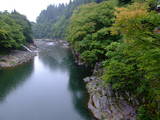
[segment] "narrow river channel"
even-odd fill
[[[75,64],[70,50],[60,45],[50,42],[46,42],[42,41],[39,44],[39,49],[40,51],[36,57],[31,61],[22,65],[16,67],[3,70],[0,70],[0,120],[93,120],[92,116],[87,108],[88,95],[82,78],[89,74],[88,70],[83,67],[79,67]]]

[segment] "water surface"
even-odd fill
[[[81,79],[89,74],[88,70],[83,67],[79,67],[75,65],[70,51],[68,48],[64,48],[60,45],[43,42],[39,45],[40,50],[39,55],[35,57],[32,61],[14,68],[6,69],[4,70],[0,70],[0,120],[92,120],[92,117],[90,113],[87,108],[87,101],[88,99],[84,81]]]

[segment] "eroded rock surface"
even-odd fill
[[[90,95],[90,99],[88,104],[88,108],[93,112],[94,116],[100,120],[135,120],[136,118],[135,109],[125,101],[122,97],[118,98],[115,95],[112,90],[110,86],[106,87],[108,88],[102,86],[102,81],[94,76],[90,77],[90,81],[88,77],[87,80],[87,88]],[[86,79],[85,80],[86,82]]]
[[[0,60],[0,68],[14,67],[14,66],[27,62],[33,58],[36,54],[36,52],[30,52],[26,50],[13,50],[12,52],[7,55],[1,57]],[[29,45],[28,47],[32,50],[34,50],[32,51],[36,50],[36,47],[33,45]]]
[[[91,110],[95,117],[99,120],[136,120],[136,113],[135,108],[128,104],[129,103],[125,101],[123,97],[118,95],[118,93],[113,92],[111,88],[111,85],[108,85],[108,87],[104,86],[106,87],[102,86],[104,85],[102,80],[97,76],[101,76],[101,75],[103,72],[103,70],[98,67],[96,67],[101,65],[97,64],[95,68],[93,74],[93,76],[85,78],[84,80],[87,84],[87,89],[89,93],[90,97],[88,104],[88,108]],[[125,92],[124,94],[126,94]]]

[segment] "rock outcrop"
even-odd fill
[[[36,52],[30,52],[26,50],[14,50],[12,51],[7,55],[1,57],[0,60],[0,68],[4,68],[13,67],[23,63],[27,62],[33,58],[35,55],[36,57]],[[31,44],[26,47],[29,47],[31,50],[35,51],[36,49],[37,48],[33,45]]]
[[[120,97],[117,96],[115,92],[112,91],[111,85],[108,85],[108,87],[104,86],[106,87],[102,86],[104,85],[102,80],[98,76],[98,74],[102,74],[102,71],[104,70],[99,69],[98,71],[98,67],[95,67],[95,69],[93,75],[93,76],[85,78],[84,80],[87,84],[87,89],[89,93],[90,97],[88,104],[88,108],[91,110],[95,117],[99,120],[134,120],[136,119],[136,115],[135,108],[128,104],[129,103],[125,101],[122,96]]]

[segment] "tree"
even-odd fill
[[[21,44],[27,44],[25,43],[30,42],[32,41],[31,34],[31,27],[29,22],[26,18],[26,17],[21,15],[16,12],[12,13],[11,14],[6,11],[5,12],[1,12],[0,15],[0,48],[5,48],[5,49],[9,48],[12,49],[19,48],[23,45]]]
[[[15,10],[11,13],[11,17],[15,20],[17,24],[20,24],[23,29],[23,33],[25,37],[25,40],[30,43],[33,43],[32,33],[32,29],[31,24],[27,19],[26,16],[22,15]]]
[[[70,25],[68,31],[68,36],[67,38],[73,47],[81,56],[80,56],[82,60],[90,64],[93,64],[99,61],[102,61],[105,57],[105,47],[113,41],[115,41],[119,39],[119,36],[116,35],[116,36],[110,34],[110,28],[112,25],[114,21],[114,5],[112,0],[112,2],[108,1],[110,2],[103,2],[99,4],[93,3],[89,3],[91,4],[84,5],[75,10],[71,19]]]
[[[159,34],[154,32],[155,28],[160,25],[160,16],[154,11],[149,11],[148,3],[144,2],[139,3],[135,3],[124,8],[118,8],[117,10],[115,24],[113,25],[112,34],[119,34],[123,35],[123,42],[119,44],[112,43],[111,45],[107,47],[107,51],[108,51],[106,55],[108,59],[105,61],[106,70],[103,77],[104,81],[112,85],[112,88],[118,92],[123,93],[126,91],[130,93],[130,95],[139,101],[138,108],[138,112],[137,119],[145,118],[148,120],[155,120],[159,118],[158,102],[160,99],[160,93],[159,89],[160,83],[160,76],[159,78],[160,70],[160,62],[159,64],[160,57]]]
[[[64,38],[66,33],[67,25],[68,27],[69,22],[74,10],[79,6],[85,4],[98,1],[98,3],[104,1],[104,0],[71,0],[68,5],[60,4],[58,6],[54,5],[49,5],[46,10],[41,11],[40,15],[37,18],[37,23],[32,26],[35,39],[36,38]]]

